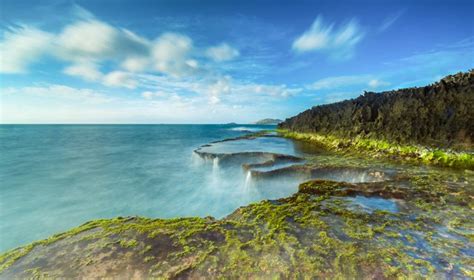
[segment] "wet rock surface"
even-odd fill
[[[301,278],[307,277],[334,279],[450,278],[468,279],[474,276],[474,173],[469,171],[411,165],[403,166],[327,154],[307,155],[274,153],[270,151],[214,152],[205,149],[217,144],[212,143],[195,151],[198,156],[221,164],[238,165],[256,181],[280,180],[294,176],[301,183],[296,193],[286,198],[262,201],[241,207],[223,219],[205,218],[153,219],[139,217],[131,217],[92,221],[70,231],[8,252],[0,256],[0,279],[47,278],[104,278],[123,279],[168,278]],[[242,138],[228,141],[250,140]]]

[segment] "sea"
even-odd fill
[[[249,186],[249,178],[241,168],[227,171],[198,157],[193,151],[200,146],[214,141],[241,136],[250,132],[275,128],[274,126],[242,125],[223,125],[0,125],[0,253],[75,227],[94,219],[131,216],[143,216],[152,218],[199,217],[211,216],[221,218],[231,213],[239,207],[264,199],[272,199],[286,196],[296,191],[297,184],[272,185],[259,190],[252,190]],[[263,144],[270,148],[273,140],[279,152],[295,153],[292,141],[275,138]]]

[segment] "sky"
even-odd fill
[[[428,85],[447,75],[474,68],[474,0],[343,1],[117,1],[107,0],[73,1],[51,0],[40,1],[0,0],[0,123],[250,123],[265,118],[285,119],[314,106],[357,97],[365,91],[379,92],[407,87]]]

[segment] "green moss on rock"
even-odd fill
[[[474,226],[470,218],[474,214],[466,200],[473,191],[472,185],[463,183],[459,178],[472,182],[472,175],[463,173],[458,178],[450,172],[419,173],[411,169],[397,177],[399,181],[354,184],[315,180],[301,184],[297,193],[287,198],[263,201],[239,208],[225,219],[201,218],[153,219],[138,217],[119,218],[92,221],[72,230],[0,255],[1,279],[42,277],[59,278],[117,277],[136,278],[297,278],[313,277],[329,279],[340,278],[409,278],[470,277],[473,272],[472,259],[467,250],[473,250],[472,233]],[[347,197],[363,196],[398,201],[400,210],[396,212],[381,210],[369,211],[354,204]]]
[[[409,145],[362,137],[347,138],[343,138],[327,134],[305,133],[279,129],[278,132],[281,136],[297,140],[309,142],[319,146],[323,146],[330,150],[346,153],[361,154],[368,155],[372,157],[377,157],[395,159],[400,161],[421,163],[465,169],[474,170],[474,154],[467,152],[460,152],[449,150],[433,149],[421,146]]]

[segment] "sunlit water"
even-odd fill
[[[229,125],[92,125],[83,126],[0,126],[0,252],[70,229],[92,219],[134,215],[163,218],[189,216],[208,216],[223,217],[242,205],[265,198],[273,198],[293,192],[295,187],[273,192],[261,193],[251,189],[251,180],[241,168],[221,168],[218,161],[206,162],[194,154],[193,150],[201,145],[218,140],[242,135],[246,133]],[[273,128],[268,126],[245,126],[253,130]],[[291,142],[287,141],[288,150],[293,150]]]

